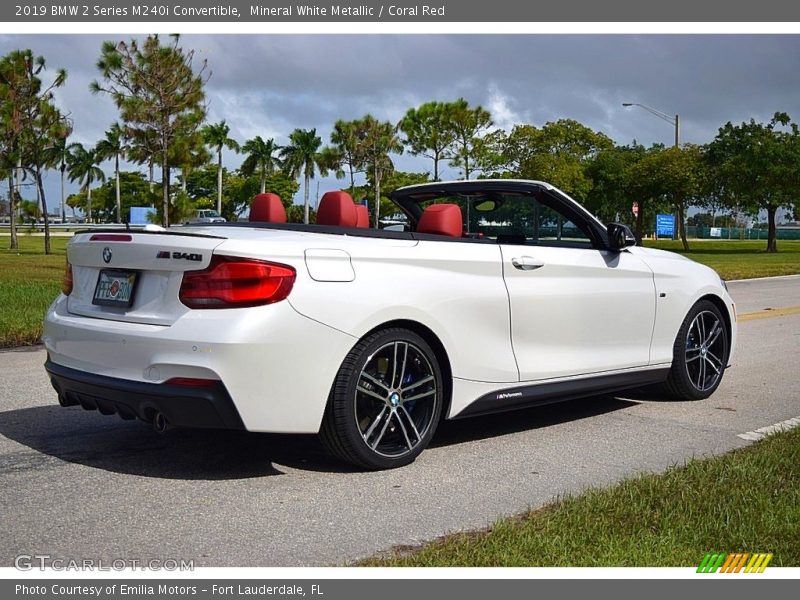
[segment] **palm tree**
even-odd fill
[[[125,133],[119,123],[114,123],[106,134],[105,139],[99,141],[95,148],[95,154],[97,159],[101,161],[113,158],[115,162],[116,200],[116,222],[121,224],[120,167],[119,169],[120,156],[127,152],[128,147],[126,144]]]
[[[271,138],[265,141],[259,135],[245,142],[242,148],[242,152],[248,154],[240,168],[241,173],[247,177],[251,176],[255,173],[257,168],[260,175],[260,190],[263,194],[266,190],[266,179],[268,174],[281,167],[281,160],[273,154],[282,148]]]
[[[229,137],[230,128],[223,119],[220,123],[206,125],[202,130],[204,143],[216,151],[218,160],[217,185],[217,213],[221,214],[222,210],[222,186],[223,166],[222,151],[224,146],[237,152],[240,147],[236,140]]]
[[[49,167],[58,169],[60,173],[61,193],[60,212],[62,224],[65,222],[65,205],[66,201],[65,190],[65,182],[67,166],[67,161],[69,156],[67,139],[70,132],[67,132],[67,135],[55,137],[52,146],[48,148],[46,152],[47,164]]]
[[[319,164],[319,149],[322,143],[321,138],[316,135],[316,128],[308,130],[296,129],[289,136],[289,145],[285,146],[281,152],[286,170],[294,177],[298,177],[302,174],[305,183],[304,196],[304,223],[309,223],[309,193],[310,179],[314,177],[315,171]]]
[[[88,222],[92,222],[91,184],[95,181],[105,181],[105,176],[102,170],[98,166],[98,161],[94,147],[88,150],[80,143],[73,143],[68,146],[69,156],[67,160],[67,165],[70,182],[78,181],[82,183],[82,189],[86,191],[87,197],[87,214]]]

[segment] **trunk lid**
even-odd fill
[[[179,301],[179,292],[184,272],[204,269],[210,264],[213,250],[227,239],[219,235],[192,234],[166,231],[161,232],[117,231],[96,231],[77,234],[67,247],[67,255],[73,271],[73,289],[68,299],[68,311],[73,314],[102,319],[160,325],[170,325],[189,309]],[[96,297],[98,285],[108,286],[114,282],[120,287],[119,282],[131,282],[131,306],[97,304],[103,300]],[[106,272],[100,285],[102,271]]]

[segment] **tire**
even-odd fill
[[[729,353],[729,334],[722,313],[714,303],[702,299],[690,309],[679,330],[673,348],[673,363],[663,388],[671,398],[682,400],[699,400],[707,398],[715,392],[722,380]]]
[[[369,335],[358,342],[345,359],[338,372],[330,394],[320,433],[321,439],[330,453],[341,460],[369,470],[391,469],[409,464],[426,448],[435,431],[441,416],[444,397],[441,371],[434,352],[423,338],[411,331],[399,328],[390,328]]]

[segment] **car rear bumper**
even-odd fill
[[[286,301],[259,307],[222,310],[189,310],[169,326],[126,322],[69,313],[67,297],[61,296],[52,305],[45,318],[43,339],[50,362],[80,375],[103,378],[120,383],[110,387],[148,395],[175,378],[220,380],[247,431],[281,433],[316,433],[319,429],[331,387],[339,367],[355,342],[354,337],[301,315]],[[95,382],[78,377],[80,382]],[[116,393],[105,397],[116,398]]]
[[[103,414],[117,414],[124,419],[138,418],[145,421],[152,421],[155,414],[162,413],[169,424],[179,427],[230,429],[244,430],[243,423],[226,389],[220,382],[208,387],[187,387],[162,383],[147,383],[114,378],[80,371],[56,364],[48,357],[45,367],[62,406],[79,405],[88,410],[98,410]]]

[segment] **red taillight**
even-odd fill
[[[70,295],[73,289],[73,278],[72,267],[68,260],[65,264],[65,269],[63,278],[62,283],[62,293],[67,296]]]
[[[90,237],[90,241],[120,242],[128,242],[132,241],[132,236],[127,234],[94,234]]]
[[[184,273],[179,296],[182,303],[190,308],[204,309],[249,307],[279,302],[289,295],[296,277],[296,271],[290,266],[251,259],[218,256],[214,256],[208,268],[201,271],[191,271]]]

